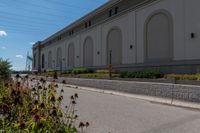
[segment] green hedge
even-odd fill
[[[90,73],[94,73],[94,70],[89,68],[76,68],[72,69],[72,74],[79,74]]]
[[[144,70],[142,71],[128,72],[121,72],[120,75],[121,78],[149,78],[153,79],[158,78],[162,78],[164,75],[158,70]]]

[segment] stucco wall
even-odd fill
[[[83,66],[83,46],[85,41],[87,37],[91,37],[91,38],[93,42],[93,62],[94,66],[100,66],[101,64],[101,38],[100,40],[101,36],[101,30],[100,26],[98,26],[93,28],[92,28],[86,31],[81,33],[80,35],[81,41],[81,66]],[[100,53],[100,55],[97,55],[98,50]]]
[[[82,65],[80,65],[81,63],[81,48],[80,39],[80,35],[77,35],[73,36],[73,37],[66,40],[65,43],[65,52],[66,64],[66,68],[68,66],[67,62],[68,54],[67,55],[68,48],[71,43],[73,43],[75,48],[75,66],[78,67]]]
[[[200,21],[199,10],[200,0],[159,0],[147,5],[128,12],[124,14],[123,13],[118,16],[111,19],[102,23],[91,27],[73,35],[71,37],[63,39],[42,49],[41,53],[45,53],[45,69],[48,69],[48,59],[48,51],[51,49],[54,62],[52,63],[54,69],[59,69],[55,67],[56,65],[56,49],[61,46],[62,50],[62,57],[66,60],[63,60],[63,69],[67,69],[68,48],[69,44],[73,43],[75,47],[75,67],[79,67],[83,66],[83,46],[84,42],[87,37],[91,37],[93,41],[93,60],[94,66],[105,66],[107,63],[107,36],[109,32],[112,28],[117,28],[121,30],[122,36],[122,64],[127,64],[144,63],[145,57],[144,58],[145,44],[145,23],[147,19],[154,13],[158,12],[162,10],[167,12],[171,15],[173,23],[173,61],[192,59],[200,59],[199,51],[200,47],[199,43],[200,41]],[[195,33],[195,38],[191,39],[190,33]]]
[[[173,33],[174,31],[173,40],[173,55],[174,55],[173,59],[176,60],[180,60],[184,59],[184,33],[183,28],[184,30],[183,17],[183,12],[182,14],[183,9],[182,4],[182,0],[162,0],[152,3],[151,5],[147,5],[147,6],[140,9],[136,10],[136,15],[137,39],[137,62],[139,63],[143,63],[144,61],[144,49],[145,41],[144,37],[145,33],[144,34],[145,28],[144,30],[145,26],[144,25],[147,18],[153,13],[158,11],[159,13],[159,10],[164,10],[170,13],[173,19]]]
[[[185,39],[186,45],[185,47],[186,51],[185,56],[186,54],[186,59],[200,59],[200,51],[199,53],[200,47],[200,18],[199,9],[200,1],[198,0],[184,0],[185,10],[184,15],[185,13],[185,20],[184,18],[185,24]],[[195,38],[191,39],[190,34],[194,32]]]

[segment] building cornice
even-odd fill
[[[101,13],[111,8],[119,3],[123,1],[124,0],[111,0],[109,1],[93,11],[92,11],[86,15],[82,17],[76,21],[71,24],[67,26],[61,30],[57,32],[41,42],[40,44],[43,45],[49,42],[50,41],[51,41],[57,37],[63,34],[71,29],[72,29],[77,26],[78,26],[83,23],[89,20],[96,15]],[[139,4],[149,3],[149,1],[156,1],[154,0],[141,0],[141,3]],[[37,46],[37,42],[35,45],[32,46],[35,47]]]
[[[113,6],[123,0],[111,0],[107,2],[101,6],[96,9],[92,11],[86,15],[82,17],[66,27],[52,35],[48,38],[42,41],[42,44],[44,44],[51,40],[52,38],[53,40],[55,36],[56,37],[62,34],[70,29],[71,29],[86,21],[92,17],[104,11]]]

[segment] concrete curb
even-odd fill
[[[104,90],[96,88],[86,87],[74,85],[68,85],[64,86],[67,87],[75,89],[90,91],[100,93],[109,94],[113,95],[126,97],[130,98],[134,98],[147,101],[155,103],[166,104],[164,105],[175,106],[185,108],[196,109],[200,110],[200,103],[188,102],[177,100],[176,99],[162,98],[150,96],[134,94],[125,93],[121,92],[108,90]]]

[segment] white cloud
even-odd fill
[[[1,47],[2,50],[6,50],[7,48],[4,46]]]
[[[21,59],[25,57],[22,55],[16,55],[16,58],[21,58]]]
[[[37,42],[30,42],[31,45],[33,45]]]
[[[0,37],[5,36],[7,36],[7,33],[4,31],[0,31]]]

